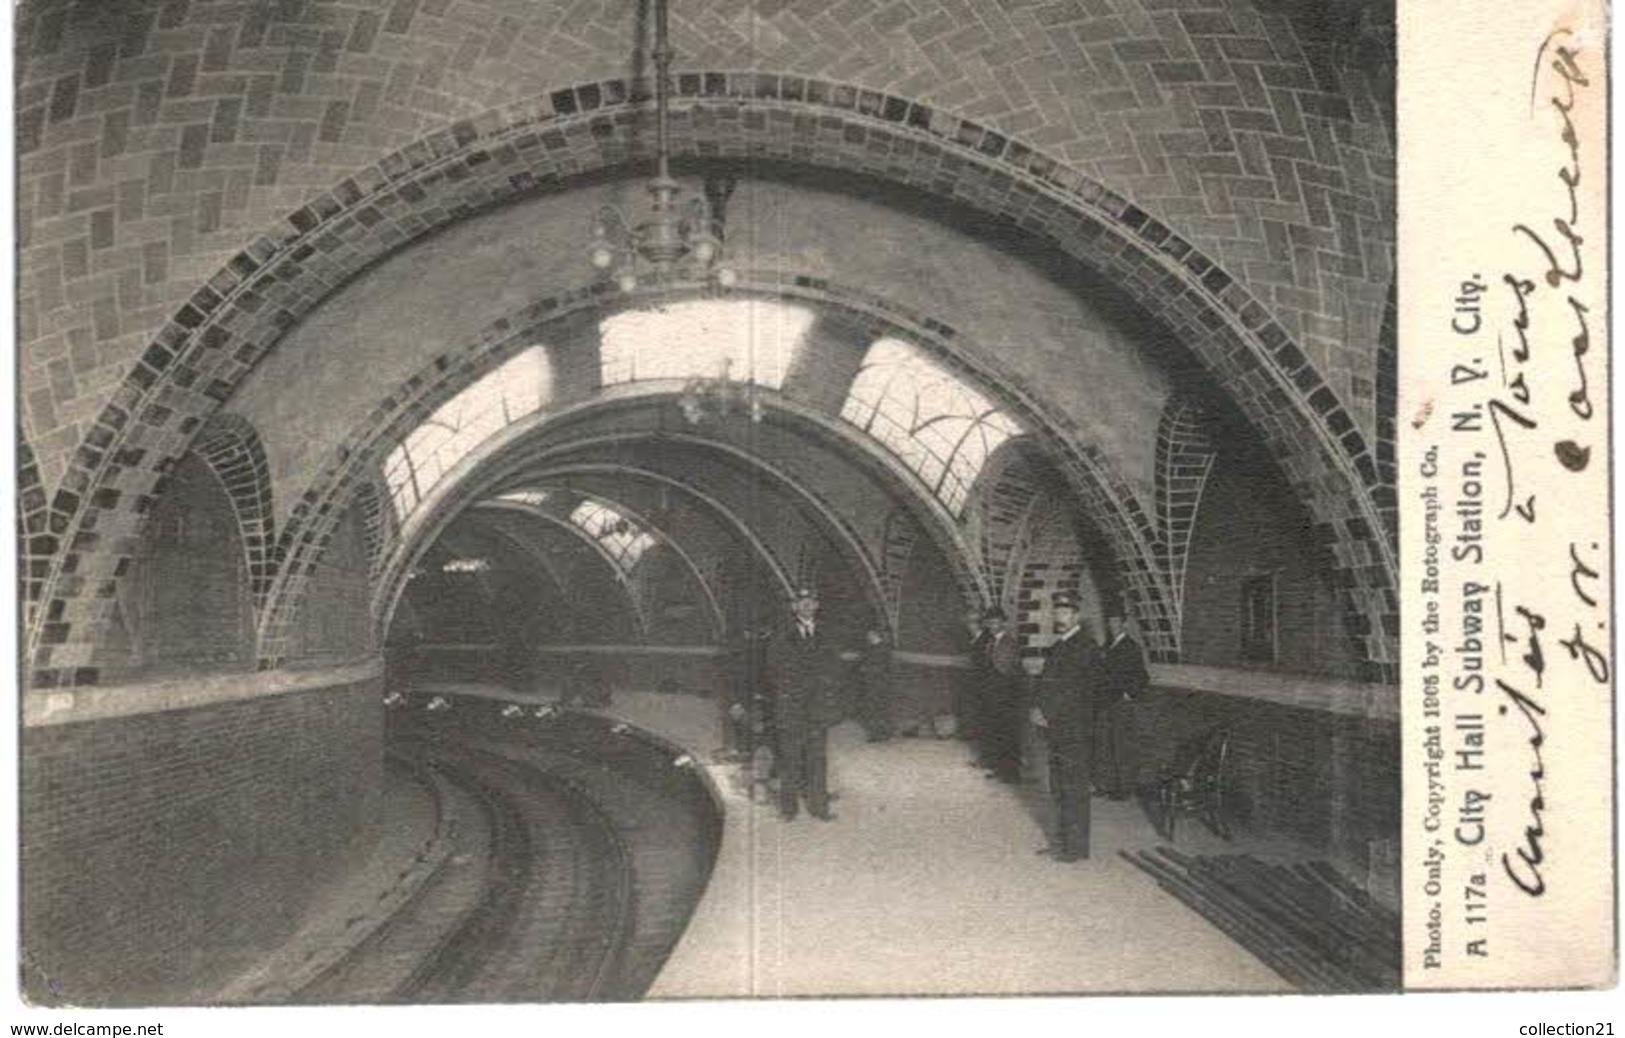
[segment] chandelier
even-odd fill
[[[764,405],[757,385],[752,381],[736,382],[731,377],[732,358],[724,358],[718,378],[690,378],[677,397],[677,405],[688,424],[697,425],[709,421],[727,419],[737,415],[745,416],[753,423],[761,423],[764,415]]]
[[[646,189],[650,197],[646,214],[629,216],[614,205],[604,205],[595,217],[588,253],[592,266],[613,280],[624,293],[637,289],[640,275],[679,276],[711,281],[727,289],[736,282],[736,273],[721,262],[720,208],[730,185],[706,193],[715,195],[713,200],[702,196],[681,199],[682,186],[670,175],[668,137],[669,69],[675,53],[668,40],[667,0],[653,0],[655,40],[651,55],[654,64],[657,123],[657,170]]]

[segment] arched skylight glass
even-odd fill
[[[813,313],[804,307],[766,299],[699,300],[670,303],[653,310],[628,310],[601,321],[601,377],[603,386],[642,380],[729,376],[733,379],[779,390],[813,320]]]
[[[583,500],[571,514],[571,521],[595,539],[624,572],[630,572],[644,552],[656,543],[655,537],[613,508],[590,499]]]
[[[995,405],[981,391],[929,357],[919,346],[885,337],[872,344],[843,404],[842,417],[871,434],[914,471],[951,512],[958,515],[979,472],[992,452],[1006,440],[1023,432],[1019,425]]]
[[[499,500],[511,501],[536,507],[544,503],[549,498],[549,492],[542,490],[520,490],[499,495]]]
[[[533,347],[519,353],[442,405],[403,439],[385,460],[384,475],[397,516],[406,517],[444,474],[477,445],[512,422],[536,412],[551,393],[551,367],[544,347]]]
[[[491,568],[489,560],[481,557],[473,558],[455,558],[447,560],[441,567],[443,573],[456,573],[460,574],[485,572]]]

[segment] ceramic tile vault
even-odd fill
[[[1159,647],[1170,628],[1162,606],[1161,578],[1151,548],[1154,532],[1136,497],[1097,448],[1074,441],[1075,430],[1043,411],[1025,388],[984,361],[973,368],[953,342],[958,334],[950,325],[895,305],[875,295],[811,278],[755,272],[739,288],[802,298],[837,307],[870,325],[876,334],[902,334],[926,348],[937,362],[990,388],[1035,435],[1099,527],[1113,542],[1123,584],[1150,640]],[[595,284],[559,298],[544,299],[496,323],[462,354],[439,359],[393,394],[354,431],[293,508],[282,536],[288,560],[261,631],[262,663],[270,666],[278,657],[275,649],[297,611],[303,584],[312,570],[352,481],[369,477],[395,442],[443,402],[523,348],[548,339],[547,325],[566,321],[579,312],[625,305],[619,296]],[[985,594],[965,572],[955,574],[967,603],[981,604]],[[950,538],[941,544],[951,562],[961,561]]]
[[[1258,427],[1337,557],[1342,594],[1353,603],[1373,678],[1391,677],[1397,614],[1391,553],[1376,510],[1390,498],[1360,427],[1295,338],[1235,278],[1164,222],[1070,167],[985,126],[902,98],[823,81],[769,74],[687,73],[679,77],[673,141],[680,156],[770,157],[868,173],[985,209],[1053,243],[1123,285],[1195,351]],[[436,226],[520,193],[640,156],[636,91],[624,81],[613,80],[561,91],[454,124],[346,180],[232,259],[164,325],[68,462],[43,529],[29,538],[30,560],[46,557],[48,575],[37,593],[56,603],[72,634],[42,659],[35,626],[29,644],[34,685],[95,682],[88,665],[92,634],[107,618],[110,601],[88,593],[103,586],[117,563],[106,547],[135,533],[133,502],[153,494],[163,464],[182,453],[199,426],[280,336],[351,272]],[[89,505],[103,489],[117,489],[131,508]]]
[[[624,97],[624,77],[639,5],[497,0],[172,0],[115,5],[30,0],[17,6],[17,92],[24,411],[50,487],[161,321],[256,234],[327,186],[456,122],[553,92],[562,115]],[[754,94],[785,82],[881,113],[917,100],[917,116],[946,139],[981,138],[979,127],[1073,169],[1153,214],[1239,280],[1336,381],[1334,391],[1362,406],[1356,420],[1369,436],[1369,361],[1393,246],[1392,48],[1391,2],[1338,0],[1303,6],[1243,0],[1066,0],[1037,6],[1005,0],[979,4],[688,0],[671,15],[680,69],[736,71],[686,73],[680,88]]]

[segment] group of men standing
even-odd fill
[[[1138,702],[1150,684],[1140,646],[1131,638],[1123,615],[1109,615],[1107,644],[1101,646],[1083,630],[1078,598],[1063,590],[1051,601],[1057,638],[1044,652],[1043,670],[1030,696],[1018,641],[1003,610],[993,606],[982,615],[982,630],[972,643],[972,685],[966,717],[978,750],[978,762],[990,778],[1016,784],[1021,778],[1021,730],[1027,722],[1043,734],[1048,753],[1048,767],[1055,821],[1052,842],[1041,851],[1062,862],[1089,857],[1089,789],[1115,800],[1132,795],[1138,779]]]
[[[1034,684],[1023,667],[1020,641],[1002,608],[987,608],[971,648],[972,676],[959,709],[988,777],[1013,784],[1022,781],[1022,734],[1028,723],[1044,735],[1055,812],[1053,840],[1042,852],[1065,862],[1089,857],[1089,788],[1116,800],[1132,794],[1138,776],[1138,702],[1150,684],[1143,657],[1121,614],[1108,616],[1108,636],[1104,646],[1083,630],[1077,595],[1063,590],[1051,600],[1057,638],[1044,652],[1043,672]],[[890,649],[882,632],[870,630],[855,669],[846,663],[836,642],[819,629],[817,592],[803,588],[792,598],[790,623],[776,631],[760,630],[747,635],[741,672],[748,696],[755,696],[755,721],[771,744],[778,782],[777,805],[782,818],[795,819],[803,805],[814,818],[833,819],[827,780],[827,729],[842,717],[842,689],[854,677],[858,684],[857,709],[872,742],[889,738]],[[738,699],[730,711],[743,722],[745,714]]]

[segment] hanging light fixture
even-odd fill
[[[706,192],[714,196],[713,200],[702,195],[681,199],[682,186],[669,174],[668,101],[670,66],[675,53],[668,40],[667,0],[653,0],[655,41],[651,54],[654,67],[657,128],[657,170],[647,186],[650,202],[644,218],[630,217],[613,204],[601,207],[594,221],[588,255],[593,267],[614,280],[623,292],[635,291],[643,274],[667,277],[674,275],[713,281],[725,289],[736,283],[736,273],[721,261],[722,248],[719,207],[725,201],[727,188]]]
[[[746,417],[753,423],[761,423],[765,410],[757,385],[752,381],[738,382],[731,377],[732,358],[724,358],[718,376],[710,378],[695,377],[686,382],[677,399],[678,407],[688,424],[697,425],[710,421],[719,421],[738,415]]]

